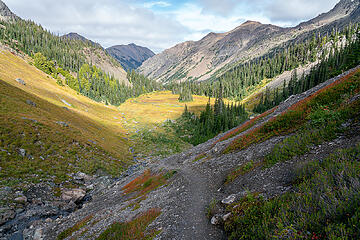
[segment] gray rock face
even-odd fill
[[[0,0],[0,19],[9,20],[14,20],[19,19],[15,14],[11,12],[11,11],[6,5],[3,1]]]
[[[42,228],[38,228],[37,230],[36,228],[33,238],[33,240],[43,240],[43,235],[42,237],[43,233],[43,229]]]
[[[129,70],[136,69],[145,61],[155,55],[150,49],[133,44],[128,44],[130,45],[119,45],[111,47],[106,49],[107,52],[112,56],[123,66],[125,70]]]
[[[24,85],[25,86],[26,85],[25,81],[19,78],[17,78],[16,81],[20,84]]]

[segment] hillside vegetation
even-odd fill
[[[283,195],[268,199],[264,199],[257,193],[252,193],[227,208],[233,216],[225,222],[225,230],[229,235],[229,239],[238,239],[244,237],[248,239],[288,238],[295,239],[359,239],[360,233],[357,227],[359,223],[359,215],[357,203],[359,196],[359,182],[358,166],[359,144],[355,147],[336,151],[328,157],[320,161],[313,159],[300,166],[292,184],[292,190]],[[355,74],[351,74],[338,80],[294,105],[286,112],[274,118],[263,125],[234,140],[224,152],[235,151],[247,148],[253,144],[259,143],[277,135],[286,135],[295,131],[295,135],[289,136],[275,146],[265,157],[262,164],[266,169],[280,162],[291,161],[295,156],[303,157],[312,147],[337,138],[339,134],[344,133],[351,137],[351,134],[358,134],[357,129],[352,130],[346,126],[359,124],[360,103],[358,98],[360,90],[360,74],[359,69]]]
[[[31,182],[49,178],[57,182],[66,181],[68,173],[80,171],[93,174],[99,169],[114,175],[118,175],[131,163],[127,140],[123,138],[125,131],[120,124],[114,122],[114,118],[121,116],[116,108],[97,103],[77,93],[68,87],[60,87],[55,80],[6,50],[2,50],[0,54],[1,106],[1,156],[8,161],[1,161],[1,185],[26,184],[25,179]],[[19,84],[15,79],[22,79],[26,85]]]

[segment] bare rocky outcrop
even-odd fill
[[[14,14],[6,5],[3,1],[0,0],[0,20],[4,20],[7,21],[12,20],[16,20],[20,18]]]

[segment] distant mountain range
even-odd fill
[[[128,45],[119,45],[111,47],[106,49],[106,51],[118,61],[119,61],[122,66],[123,66],[125,70],[129,70],[136,69],[145,61],[155,55],[150,49],[136,45],[132,43]]]
[[[295,27],[289,28],[284,28],[268,24],[262,24],[258,22],[248,21],[231,31],[224,33],[210,33],[202,39],[198,41],[188,41],[177,45],[158,54],[144,62],[138,70],[146,76],[163,82],[178,81],[183,81],[189,79],[200,81],[219,76],[237,62],[244,62],[261,56],[267,53],[272,49],[280,46],[285,43],[301,38],[307,37],[315,31],[322,31],[331,28],[344,26],[350,22],[354,23],[359,22],[359,0],[341,0],[332,10],[327,13],[322,14],[312,20],[302,23]]]

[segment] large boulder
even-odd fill
[[[78,188],[74,189],[72,189],[63,191],[62,196],[61,196],[64,201],[72,201],[76,203],[76,202],[80,202],[85,196],[86,195],[86,191],[82,189]]]

